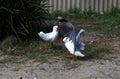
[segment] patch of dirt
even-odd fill
[[[15,63],[9,64],[5,64],[4,66],[0,66],[0,78],[3,79],[119,79],[120,77],[120,64],[118,65],[117,66],[114,62],[106,60],[105,61],[101,60],[103,61],[91,61],[87,60],[89,61],[80,61],[76,63],[78,64],[73,63],[72,66],[70,66],[63,64],[63,61],[60,61],[52,63],[42,63],[44,64],[38,63],[34,63],[30,61],[28,63],[24,64],[13,64]]]

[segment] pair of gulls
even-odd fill
[[[64,36],[63,41],[65,45],[65,46],[69,52],[70,54],[81,57],[82,57],[86,56],[79,51],[86,49],[85,48],[84,46],[86,45],[81,41],[80,37],[81,35],[85,30],[84,29],[80,29],[80,30],[76,36],[76,34],[75,29],[73,25],[73,24],[61,17],[57,17],[57,21],[56,22],[54,27],[53,25],[53,29],[52,32],[46,33],[42,32],[42,31],[37,34],[45,41],[51,41],[52,42],[56,40],[58,36],[58,28],[60,32],[63,36]]]

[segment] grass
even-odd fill
[[[13,53],[9,54],[10,56],[11,57],[5,58],[0,60],[0,64],[3,64],[11,62],[17,63],[19,64],[23,64],[28,61],[31,60],[35,62],[40,62],[42,63],[49,62],[49,60],[54,59],[56,60],[56,57],[63,61],[64,61],[65,64],[69,64],[73,61],[79,60],[75,58],[76,59],[72,59],[72,60],[65,57],[66,53],[61,49],[63,45],[64,44],[62,44],[58,42],[56,44],[55,43],[53,47],[50,47],[50,44],[45,44],[45,42],[44,42],[40,40],[41,41],[24,41],[18,44],[17,43],[16,49]],[[82,52],[85,52],[86,55],[89,56],[89,59],[101,59],[105,58],[105,55],[108,54],[109,54],[110,49],[105,46],[101,45],[102,44],[98,45],[98,43],[96,43],[89,46],[86,46],[86,49]],[[47,47],[48,48],[49,46],[49,48],[48,52],[44,51]]]
[[[119,20],[120,22],[119,17],[113,16],[111,14],[111,17],[109,13],[108,15],[106,14],[104,15],[99,16],[95,18],[94,18],[93,22],[90,23],[94,26],[92,27],[90,27],[89,30],[92,29],[90,30],[96,31],[108,36],[120,36],[120,25]]]
[[[30,60],[33,60],[35,62],[40,62],[42,63],[49,62],[49,60],[54,59],[56,60],[55,56],[56,57],[60,59],[66,63],[64,64],[70,64],[71,60],[71,59],[70,59],[65,58],[65,53],[66,55],[65,50],[64,52],[61,48],[63,47],[60,47],[64,45],[62,44],[56,43],[53,48],[52,46],[48,51],[48,52],[43,51],[47,48],[45,47],[49,47],[51,46],[44,43],[46,42],[40,41],[32,41],[28,42],[24,41],[24,42],[19,43],[17,46],[15,51],[12,54],[8,54],[14,56],[10,58],[9,57],[1,60],[0,59],[0,63],[3,64],[10,62],[20,63],[21,64],[26,62]],[[88,59],[103,59],[104,55],[108,54],[109,52],[109,48],[108,48],[104,46],[100,46],[102,47],[96,46],[99,44],[94,44],[90,46],[86,46],[86,48],[84,52],[91,58]],[[72,61],[76,61],[78,59],[72,59],[72,60]]]
[[[0,64],[6,64],[4,63],[14,62],[16,58],[12,57],[14,56],[11,56],[7,57],[0,59]]]
[[[64,54],[62,50],[61,50],[61,46],[58,44],[54,44],[54,45],[52,48],[51,45],[40,40],[38,41],[23,41],[19,43],[15,46],[16,48],[14,52],[10,53],[4,53],[6,54],[13,55],[13,56],[18,58],[19,56],[19,59],[16,59],[16,63],[24,63],[29,60],[33,60],[35,62],[39,62],[43,63],[46,62],[53,57],[58,56],[58,57],[62,57]],[[9,59],[2,59],[4,60],[0,60],[0,63],[7,63],[7,60]],[[10,47],[8,46],[7,48],[7,45],[5,45],[6,47],[4,50],[8,49]],[[47,48],[49,49],[47,53],[45,50]],[[11,48],[15,47],[11,45]],[[12,60],[9,60],[9,62],[12,62]],[[59,47],[60,49],[58,49]],[[5,52],[7,51],[3,51]]]
[[[86,55],[88,55],[92,58],[90,59],[103,59],[107,53],[108,55],[110,50],[111,49],[104,47],[97,47],[93,48],[88,50],[90,50],[88,54]]]

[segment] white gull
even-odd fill
[[[37,34],[45,41],[49,41],[52,42],[56,40],[58,36],[58,26],[54,25],[56,26],[53,26],[53,28],[52,32],[46,33],[45,33],[42,31]]]

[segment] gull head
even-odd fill
[[[57,20],[59,20],[63,19],[60,15],[59,17],[58,15]]]
[[[39,36],[44,33],[42,31],[38,33]]]
[[[53,25],[53,30],[56,31],[58,30],[58,26],[56,24],[54,27]]]

